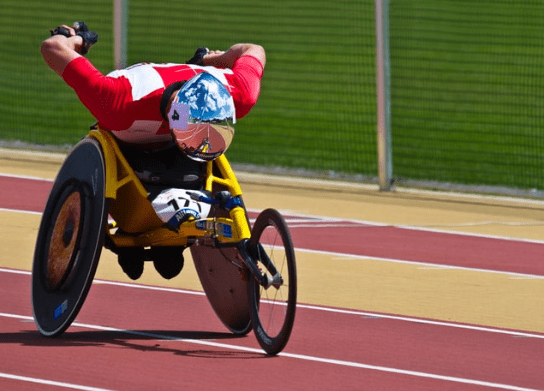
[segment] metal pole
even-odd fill
[[[125,68],[127,64],[127,35],[128,13],[128,0],[113,0],[113,10],[114,16],[113,25],[114,47],[114,65],[115,69]]]
[[[376,77],[377,99],[377,146],[379,186],[381,191],[387,191],[391,190],[392,184],[392,162],[391,143],[390,120],[390,72],[389,49],[389,0],[376,0],[376,51],[377,55],[376,60]]]

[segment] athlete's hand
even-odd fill
[[[196,51],[193,57],[186,62],[186,64],[191,64],[203,66],[203,57],[209,53],[209,49],[204,47],[199,47]]]
[[[226,51],[215,50],[213,51],[209,51],[203,58],[203,63],[204,65],[213,64],[216,62],[215,60],[221,57],[225,52]]]
[[[52,30],[50,30],[51,36],[58,35],[62,35],[68,38],[72,37],[70,36],[75,36],[76,34],[75,30],[73,28],[66,25],[61,25]]]
[[[85,55],[88,51],[92,45],[96,43],[98,39],[98,34],[89,30],[84,22],[75,22],[73,27],[77,35],[83,37],[83,45],[80,52],[81,55]]]
[[[75,22],[72,27],[65,25],[59,26],[53,30],[50,30],[51,36],[56,35],[62,35],[70,38],[75,36],[79,36],[82,40],[81,47],[78,52],[82,55],[85,55],[88,51],[92,45],[96,43],[98,39],[98,34],[90,31],[84,22]]]

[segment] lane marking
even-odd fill
[[[406,316],[382,314],[356,310],[320,306],[316,305],[297,303],[297,308],[302,308],[312,310],[359,316],[366,318],[386,319],[414,323],[463,329],[474,331],[502,334],[519,337],[527,337],[539,339],[544,339],[544,334],[539,334],[512,330],[478,326],[466,324],[447,322],[421,318],[415,318]],[[107,285],[154,291],[195,295],[198,296],[205,296],[205,293],[201,291],[194,291],[177,288],[162,287],[113,281],[95,279],[92,283]],[[31,272],[23,270],[0,268],[0,272],[27,275],[31,275]]]
[[[421,268],[429,268],[446,269],[481,272],[495,274],[512,276],[512,280],[516,277],[531,279],[544,279],[544,275],[528,274],[523,273],[497,270],[467,267],[452,265],[448,265],[426,262],[411,261],[373,256],[360,255],[345,253],[333,252],[321,250],[308,249],[296,247],[294,252],[305,252],[325,255],[330,256],[336,259],[340,258],[344,261],[346,261],[350,258],[365,260],[387,262],[412,265],[418,266]]]
[[[361,369],[404,375],[422,378],[466,384],[483,386],[492,388],[519,391],[542,391],[542,390],[520,387],[512,385],[483,381],[472,379],[441,375],[436,374],[389,367],[372,365],[356,362],[318,357],[285,352],[280,352],[278,356],[295,359],[322,363]],[[107,327],[97,325],[74,322],[72,326],[97,330],[115,332],[146,337],[158,340],[166,340],[174,342],[183,342],[232,350],[240,350],[264,355],[264,352],[260,349],[202,340],[188,339],[153,333]],[[14,319],[25,320],[33,319],[32,317],[20,315],[0,313],[0,316]],[[85,390],[100,390],[91,388],[79,388]]]
[[[322,250],[308,249],[295,247],[295,251],[305,252],[309,252],[343,258],[346,260],[350,257],[365,260],[375,260],[389,262],[417,265],[424,267],[432,267],[446,269],[469,270],[490,273],[504,274],[523,277],[534,279],[543,279],[544,275],[527,274],[523,273],[477,268],[447,265],[425,262],[411,261],[380,257],[360,255],[356,254],[332,252]],[[452,232],[451,234],[495,239],[540,244],[544,244],[544,241],[540,241],[525,239],[508,238],[485,235],[476,235],[472,234]],[[43,213],[23,210],[0,208],[0,211],[40,215]],[[427,230],[406,226],[402,226],[403,229],[412,229],[432,232],[434,230]],[[313,225],[309,228],[318,228],[323,227],[322,225]],[[371,222],[360,222],[369,226]],[[450,233],[450,232],[435,231],[441,233]],[[383,226],[376,223],[375,227]],[[253,212],[249,208],[247,212]],[[288,226],[291,228],[298,228],[292,226]],[[392,227],[402,227],[400,226],[389,226]],[[338,220],[342,222],[347,220]],[[355,219],[351,222],[357,222]],[[250,220],[255,222],[255,219]]]
[[[13,209],[1,208],[0,206],[0,211],[5,212],[20,213],[37,215],[41,215],[43,214],[42,212],[38,212],[26,210]]]
[[[460,223],[440,224],[418,224],[413,227],[423,228],[424,229],[428,227],[449,227],[453,228],[458,227],[470,227],[475,226],[494,225],[517,226],[544,226],[544,222],[513,221],[489,220],[483,220],[485,221],[480,221]],[[399,225],[396,227],[402,228],[406,227],[403,225]]]
[[[409,265],[419,266],[421,268],[449,269],[455,270],[472,271],[484,273],[498,274],[510,276],[511,279],[527,279],[542,280],[544,279],[544,275],[513,272],[498,270],[484,269],[472,267],[449,265],[445,265],[438,263],[412,261],[408,261],[401,259],[377,257],[372,256],[343,253],[333,252],[334,251],[315,250],[306,248],[296,247],[294,252],[304,252],[316,254],[320,254],[330,256],[335,260],[339,260],[346,261],[350,258],[359,259],[366,261],[374,261],[398,263]]]
[[[526,205],[544,206],[543,200],[504,195],[497,195],[478,193],[469,193],[452,190],[431,190],[406,187],[396,187],[393,193],[400,193],[430,196],[434,201],[438,196],[450,199],[473,200],[496,201],[512,203],[523,207]],[[275,181],[273,182],[288,183],[298,185],[311,184],[312,186],[319,185],[323,186],[327,188],[334,187],[351,191],[369,191],[378,192],[380,187],[376,184],[359,183],[322,179],[297,177],[281,175],[272,175],[252,173],[241,170],[237,170],[240,176],[250,180],[250,184],[257,180],[258,183]],[[21,150],[16,150],[16,154],[35,156],[54,157],[59,165],[64,161],[69,153],[40,152]],[[0,152],[14,152],[14,151],[0,147]],[[0,175],[13,176],[17,176],[10,173],[6,173],[0,172]],[[40,180],[45,179],[37,176],[36,179]]]
[[[298,222],[290,223],[288,220],[287,222],[290,229],[305,228],[373,228],[371,227],[365,227],[360,225],[356,225],[348,223],[321,223],[315,222],[311,224],[299,224]]]
[[[21,175],[11,174],[0,172],[0,177],[5,177],[19,179],[35,180],[36,181],[49,182],[53,183],[55,179],[51,179],[33,176]]]
[[[328,312],[332,312],[359,316],[370,319],[386,319],[414,323],[455,328],[464,329],[472,331],[476,331],[503,334],[518,337],[526,337],[540,339],[544,339],[544,334],[538,334],[505,329],[502,329],[465,324],[448,322],[419,318],[413,318],[405,316],[382,314],[361,311],[353,310],[341,309],[310,305],[304,304],[297,304],[297,308],[301,308],[310,309]]]
[[[544,275],[528,274],[523,273],[497,270],[447,265],[425,262],[403,260],[373,256],[368,256],[355,254],[334,252],[321,250],[309,249],[299,247],[295,247],[295,252],[307,252],[332,256],[334,259],[341,258],[346,261],[352,258],[364,260],[374,260],[388,262],[417,265],[423,267],[431,268],[450,269],[462,270],[511,275],[516,277],[510,277],[513,279],[544,279]],[[513,239],[499,237],[481,236],[490,238],[513,241],[518,241],[530,243],[544,244],[544,241]],[[40,215],[43,213],[21,210],[0,208],[0,211]],[[474,236],[480,236],[478,235],[470,235],[462,233],[461,235]],[[312,226],[311,228],[318,228],[323,226]],[[402,227],[406,229],[412,229],[410,228]]]
[[[532,222],[523,221],[519,222],[490,220],[478,222],[470,222],[454,224],[446,224],[396,225],[356,219],[341,219],[321,216],[302,214],[295,211],[285,210],[281,212],[286,216],[292,219],[296,223],[292,228],[314,228],[313,224],[296,226],[299,222],[309,223],[314,222],[318,223],[323,221],[331,223],[333,227],[350,227],[353,225],[344,226],[343,224],[352,224],[365,226],[370,227],[393,227],[403,229],[466,236],[532,243],[540,244],[544,244],[544,240],[535,240],[511,237],[463,232],[429,228],[432,227],[469,227],[494,224],[512,226],[544,226],[544,222],[540,222],[536,221]],[[14,178],[29,179],[39,181],[53,182],[53,179],[4,173],[0,172],[0,176]],[[544,205],[544,201],[535,201],[511,198],[504,198],[507,200],[523,203],[540,205]],[[246,209],[253,213],[260,213],[262,210]],[[484,198],[483,196],[475,195],[463,195],[476,198]],[[489,199],[501,199],[503,198],[493,196]],[[25,212],[22,210],[13,210],[17,212]],[[4,209],[0,208],[0,210],[11,211],[8,209]],[[334,225],[340,223],[343,225]]]
[[[418,226],[404,225],[390,225],[393,227],[403,229],[420,231],[447,234],[472,237],[492,239],[508,241],[514,241],[526,243],[544,244],[544,240],[538,240],[522,238],[511,237],[495,235],[484,234],[480,234],[467,232],[463,232],[447,230],[443,230],[427,228],[422,228]]]
[[[328,179],[293,177],[293,176],[250,173],[241,170],[239,175],[251,180],[250,183],[255,184],[254,182],[261,183],[279,183],[281,187],[286,183],[290,183],[296,186],[309,185],[314,189],[317,187],[336,188],[350,192],[371,191],[375,193],[379,193],[379,188],[378,184],[373,184],[332,180]],[[398,193],[415,194],[419,196],[429,196],[433,201],[437,200],[437,196],[451,199],[496,201],[507,202],[522,206],[529,205],[544,206],[544,201],[536,199],[529,199],[516,196],[486,194],[482,192],[480,193],[473,193],[458,191],[454,189],[435,190],[422,189],[415,187],[409,187],[397,186],[392,192],[385,192],[391,194]],[[442,200],[438,197],[438,201]]]
[[[54,381],[50,380],[36,378],[16,375],[5,373],[0,372],[0,378],[5,378],[7,379],[21,381],[35,383],[43,385],[53,386],[72,389],[78,390],[89,391],[113,391],[108,389],[92,387],[63,382]]]
[[[290,218],[295,224],[297,220],[307,223],[315,221],[318,229],[320,227],[319,222],[327,222],[333,224],[353,224],[349,227],[358,228],[387,227],[410,230],[436,233],[463,236],[521,242],[528,243],[544,244],[544,240],[537,240],[504,236],[466,232],[432,228],[429,227],[467,227],[496,224],[497,225],[520,226],[544,226],[544,222],[510,221],[495,221],[489,220],[482,222],[470,222],[454,224],[423,224],[419,225],[393,224],[357,219],[332,218],[330,217],[302,214],[295,211],[280,210],[288,222]],[[253,212],[259,213],[258,210]]]

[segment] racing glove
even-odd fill
[[[84,22],[74,22],[73,27],[77,35],[81,36],[83,40],[83,44],[80,50],[80,55],[86,55],[91,46],[97,42],[98,38],[98,34],[90,31]],[[61,26],[60,26],[50,31],[51,36],[56,35],[63,35],[69,38],[70,34],[69,30]]]
[[[199,47],[196,51],[193,57],[186,62],[186,64],[191,64],[203,66],[203,57],[207,54],[209,53],[209,49],[204,47]]]

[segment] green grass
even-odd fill
[[[390,22],[393,176],[399,178],[470,184],[544,189],[543,160],[544,79],[542,75],[544,24],[544,5],[534,0],[426,0],[414,1],[391,1]],[[376,176],[376,120],[374,0],[333,1],[313,0],[274,1],[210,0],[187,2],[130,0],[128,62],[185,62],[199,45],[223,50],[237,42],[253,42],[265,46],[268,61],[258,104],[248,116],[237,123],[235,140],[228,153],[231,162],[268,166]],[[71,89],[43,63],[39,51],[40,43],[47,37],[49,27],[84,19],[101,37],[88,57],[104,74],[112,70],[112,0],[96,0],[91,6],[69,2],[46,3],[36,0],[21,2],[0,0],[0,117],[0,138],[42,144],[74,144],[83,136],[94,119],[79,102]]]
[[[163,28],[165,17],[164,10],[154,10],[150,16],[146,1],[131,1],[130,31],[153,31],[153,38],[166,43],[159,45],[150,45],[149,36],[142,34],[135,35],[129,50],[130,63],[152,58],[156,61],[170,61],[174,58],[187,59],[197,46],[205,45],[211,48],[225,49],[235,42],[253,42],[263,45],[267,52],[267,63],[259,102],[250,114],[237,123],[235,141],[229,150],[229,158],[235,162],[259,165],[303,168],[315,170],[375,174],[375,111],[373,2],[283,1],[276,2],[264,1],[208,1],[180,5],[169,10],[180,20],[172,31]]]
[[[236,42],[253,42],[263,45],[267,51],[268,61],[259,102],[250,115],[237,123],[235,142],[229,151],[229,159],[235,162],[271,166],[298,167],[321,171],[334,171],[375,175],[375,112],[373,0],[355,2],[303,1],[245,1],[241,0],[185,2],[130,0],[128,64],[145,61],[160,62],[182,62],[191,57],[196,48],[203,45],[217,49],[225,49]],[[38,0],[19,2],[0,0],[3,11],[0,17],[0,52],[4,53],[0,65],[0,110],[3,120],[0,126],[1,138],[45,144],[75,144],[94,120],[78,102],[75,95],[42,61],[38,46],[47,35],[47,29],[76,20],[85,20],[101,37],[88,56],[103,73],[112,71],[112,0],[94,1],[91,8],[71,2],[42,5]],[[25,21],[25,34],[18,34],[20,20]]]
[[[391,10],[391,33],[393,160],[395,177],[469,184],[480,184],[542,189],[544,185],[543,164],[544,80],[542,76],[543,49],[540,38],[544,33],[544,4],[533,1],[447,1],[402,2]]]
[[[40,44],[49,34],[49,29],[63,23],[71,23],[76,20],[86,20],[89,24],[102,30],[111,29],[111,1],[105,0],[94,1],[92,6],[70,2],[45,3],[38,1],[20,2],[1,0],[0,31],[0,97],[0,138],[7,140],[17,140],[39,144],[75,144],[85,133],[89,126],[93,122],[93,118],[79,102],[73,91],[53,72],[46,66],[40,54]],[[112,44],[107,39],[103,43],[103,52],[92,53],[92,60],[104,70],[112,61]]]

